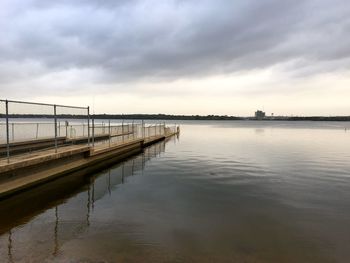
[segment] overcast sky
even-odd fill
[[[0,98],[92,106],[95,112],[120,113],[218,114],[245,116],[250,115],[257,109],[264,109],[268,114],[283,115],[350,115],[350,2],[346,0],[278,0],[142,0],[94,0],[0,0]]]

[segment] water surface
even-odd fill
[[[84,177],[72,175],[42,186],[31,191],[0,202],[0,262],[350,262],[350,124],[338,122],[281,122],[227,121],[223,122],[182,122],[180,137],[150,147],[143,153],[98,173]]]

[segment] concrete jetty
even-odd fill
[[[13,148],[17,147],[18,152],[30,149],[34,149],[37,151],[26,152],[21,154],[17,154],[11,157],[11,163],[5,158],[0,158],[0,199],[2,199],[22,191],[49,181],[62,176],[69,176],[70,172],[86,174],[94,172],[104,167],[141,152],[146,147],[172,136],[179,134],[179,129],[171,130],[164,126],[164,134],[132,139],[128,138],[121,142],[107,143],[100,144],[93,146],[86,145],[87,138],[81,138],[76,140],[74,145],[69,145],[69,139],[63,137],[58,140],[63,147],[53,148],[45,148],[53,144],[52,139],[35,140],[17,143]],[[107,134],[97,139],[102,141],[112,136]]]

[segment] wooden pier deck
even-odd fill
[[[27,153],[18,154],[11,157],[10,162],[5,158],[0,158],[0,199],[5,198],[18,192],[22,191],[64,175],[74,172],[89,173],[133,155],[140,152],[146,147],[175,135],[180,131],[176,132],[168,132],[164,135],[152,136],[140,139],[126,139],[121,142],[115,142],[110,144],[108,141],[102,144],[95,145],[94,147],[86,145],[87,139],[81,140],[82,144],[68,145],[63,146],[56,149],[52,148],[47,148]],[[31,141],[26,145],[34,145],[36,141]],[[37,142],[41,144],[42,140]],[[109,137],[109,133],[105,136]],[[25,143],[19,145],[23,146]]]

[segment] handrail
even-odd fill
[[[54,106],[68,108],[82,109],[86,110],[88,107],[71,106],[65,105],[52,104],[46,103],[30,102],[25,101],[9,100],[0,99],[0,102],[6,102],[22,104],[40,105],[43,106]]]

